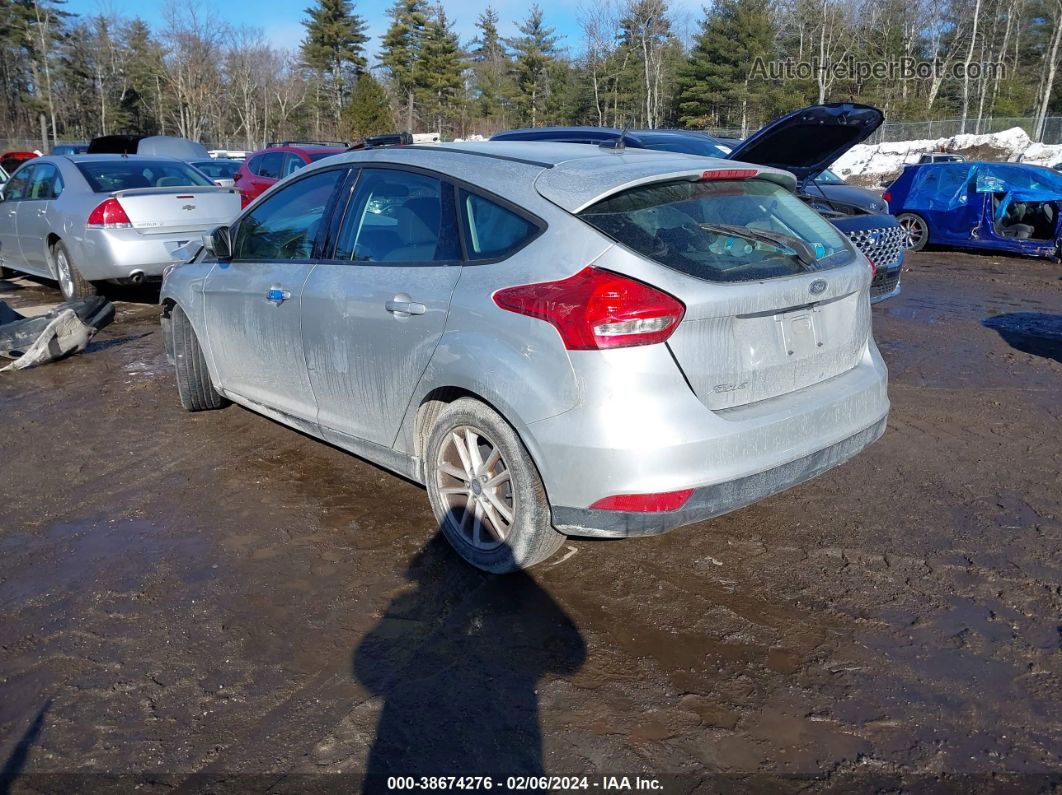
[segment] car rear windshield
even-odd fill
[[[123,160],[108,161],[99,162],[85,162],[77,163],[78,168],[89,184],[94,193],[108,193],[120,190],[161,187],[213,186],[209,179],[192,167],[183,163],[167,161]]]
[[[616,241],[661,264],[701,279],[724,282],[757,280],[838,266],[851,260],[852,251],[834,227],[785,188],[765,180],[680,180],[635,187],[596,203],[579,214],[581,218]]]

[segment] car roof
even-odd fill
[[[165,161],[177,163],[182,163],[187,161],[167,156],[157,155],[147,155],[131,154],[127,155],[106,153],[108,154],[74,154],[51,156],[66,159],[75,163],[97,162],[108,161],[137,161],[152,162]]]
[[[488,141],[390,147],[354,151],[314,164],[319,167],[340,162],[384,163],[414,165],[454,175],[476,175],[470,181],[486,189],[511,198],[524,187],[533,185],[538,195],[571,212],[577,212],[595,201],[619,190],[645,183],[695,177],[712,168],[735,169],[734,161],[675,153],[633,148],[613,150],[579,144],[517,141]],[[766,178],[793,189],[796,180],[787,172],[764,167],[754,167]]]

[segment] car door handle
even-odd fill
[[[290,299],[291,295],[290,291],[279,288],[271,288],[266,295],[266,300],[279,307],[284,301]]]
[[[385,303],[385,307],[387,311],[401,316],[418,315],[423,315],[426,311],[426,305],[414,301],[407,294],[401,293]]]

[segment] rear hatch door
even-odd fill
[[[787,187],[765,179],[668,179],[661,183],[642,184],[605,197],[581,211],[578,216],[621,244],[608,250],[594,266],[617,271],[649,283],[674,295],[687,306],[684,318],[667,343],[690,386],[708,409],[724,410],[789,393],[847,372],[860,362],[870,334],[869,286],[871,274],[866,261],[832,225],[800,201]]]
[[[855,103],[831,103],[812,106],[787,114],[766,126],[739,144],[728,156],[731,160],[787,170],[792,173],[802,182],[815,177],[851,148],[864,140],[880,127],[884,120],[884,114],[877,108]]]

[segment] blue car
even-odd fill
[[[936,244],[1011,252],[1026,255],[1058,259],[1062,242],[1062,225],[1059,211],[1062,206],[1062,174],[1045,167],[1013,163],[975,162],[908,164],[899,178],[890,185],[884,197],[906,233],[906,246],[916,252],[928,244]]]

